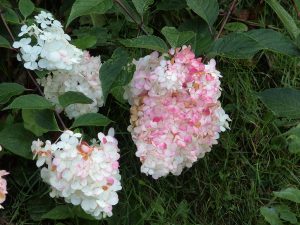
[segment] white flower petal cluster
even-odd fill
[[[58,96],[68,91],[75,91],[84,93],[88,97],[94,101],[90,104],[72,104],[65,108],[65,112],[67,116],[71,119],[77,117],[86,113],[97,112],[99,107],[103,106],[104,102],[103,99],[103,95],[100,78],[99,77],[99,72],[101,65],[101,61],[100,56],[96,57],[91,57],[87,51],[84,51],[83,56],[79,64],[74,65],[72,70],[68,71],[61,70],[53,71],[51,75],[37,81],[44,87],[44,93],[46,98],[57,106],[57,110],[61,111],[62,109],[59,104],[58,100]]]
[[[69,43],[71,38],[63,31],[61,23],[53,18],[52,14],[43,11],[35,17],[35,23],[29,26],[25,25],[21,26],[21,31],[18,36],[21,37],[25,36],[25,37],[13,43],[13,48],[20,48],[20,53],[17,57],[19,61],[24,61],[24,67],[31,70],[41,69],[52,70],[62,69],[65,70],[71,70],[73,65],[79,63],[82,55],[82,51]]]
[[[37,166],[42,167],[41,174],[42,179],[51,186],[51,190],[50,197],[63,197],[65,201],[74,205],[80,205],[84,211],[98,219],[108,216],[112,216],[112,207],[118,203],[118,196],[116,192],[122,189],[120,181],[121,178],[118,167],[119,152],[118,143],[114,136],[114,131],[112,127],[106,136],[102,133],[97,134],[101,144],[94,143],[92,146],[81,140],[82,134],[73,132],[69,130],[65,131],[60,137],[57,142],[52,144],[47,140],[45,144],[39,140],[33,142],[31,147],[32,151],[37,157]]]

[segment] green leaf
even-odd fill
[[[58,126],[53,112],[49,110],[41,110],[23,109],[22,111],[22,115],[24,122],[24,127],[28,130],[35,134],[36,136],[40,136],[45,133],[49,131],[58,131],[60,130]]]
[[[157,6],[157,10],[166,11],[176,10],[180,10],[186,8],[186,1],[182,0],[162,0],[158,2]]]
[[[74,45],[78,48],[83,49],[87,49],[92,47],[96,45],[97,44],[97,40],[96,36],[91,35],[87,35],[85,36],[84,36],[80,38],[73,40],[72,43]]]
[[[8,1],[10,0],[0,0],[0,7],[7,8],[12,8],[12,6],[10,2]]]
[[[42,220],[42,216],[49,211],[54,207],[55,207],[55,202],[47,196],[46,195],[42,197],[41,196],[33,197],[30,198],[29,201],[26,202],[26,207],[31,219],[35,221],[39,221]]]
[[[299,125],[297,126],[292,128],[287,132],[286,133],[287,137],[286,140],[288,144],[288,148],[291,153],[296,154],[300,154],[300,129]]]
[[[164,53],[168,51],[168,47],[164,41],[160,38],[156,36],[152,35],[143,35],[136,38],[130,39],[121,40],[120,43],[127,47],[139,48],[143,48],[157,51],[162,52]]]
[[[79,206],[75,206],[75,208],[74,206],[72,210],[74,214],[74,216],[75,214],[77,218],[79,218],[92,221],[97,220],[94,217],[89,214],[85,213],[81,207]]]
[[[71,127],[72,128],[84,126],[106,126],[113,121],[101,114],[97,113],[88,113],[86,114],[85,114],[76,118]]]
[[[81,27],[77,30],[73,30],[73,32],[78,38],[82,40],[88,36],[94,36],[96,39],[96,45],[100,45],[106,43],[108,39],[112,38],[111,37],[109,33],[108,35],[108,30],[105,28],[98,26],[96,26],[91,28],[89,27]],[[77,41],[76,39],[75,42]]]
[[[187,0],[187,5],[198,15],[203,19],[206,21],[211,29],[218,16],[219,12],[219,8],[218,1],[216,0],[208,0],[210,1],[204,0]]]
[[[285,189],[277,192],[275,191],[273,192],[276,197],[284,199],[289,200],[296,203],[300,203],[300,190],[295,188],[287,188]]]
[[[9,101],[11,97],[22,94],[25,90],[25,88],[23,86],[16,83],[0,83],[0,104],[4,104]]]
[[[11,49],[9,48],[11,48],[9,41],[2,36],[0,34],[0,47],[7,48]]]
[[[300,52],[296,45],[289,39],[282,34],[278,32],[268,29],[258,29],[246,32],[238,33],[232,33],[217,40],[213,45],[210,50],[210,55],[213,56],[218,55],[226,57],[233,58],[248,59],[254,56],[258,51],[262,50],[266,50],[283,54],[293,56],[300,56]]]
[[[295,43],[298,48],[300,48],[300,36],[299,34],[295,40]]]
[[[111,58],[105,62],[103,64],[100,69],[100,79],[102,84],[102,88],[104,101],[105,102],[108,95],[110,91],[112,85],[115,81],[116,79],[119,75],[123,67],[127,65],[128,59],[128,55],[126,51],[120,48],[119,48],[114,51],[114,52]]]
[[[34,10],[35,7],[31,0],[20,0],[19,3],[19,9],[21,13],[25,18],[32,14]]]
[[[131,65],[125,67],[125,69],[123,69],[119,75],[115,80],[111,88],[119,86],[124,86],[126,85],[132,80],[133,76],[134,73],[136,69],[135,65],[131,64]]]
[[[37,78],[42,78],[49,74],[50,72],[46,70],[40,70],[42,71],[36,70],[34,70],[35,74],[39,77]]]
[[[66,205],[60,205],[58,206],[57,206],[42,216],[42,219],[46,219],[59,220],[65,219],[74,218],[74,215],[70,207]]]
[[[113,97],[121,103],[124,103],[124,105],[127,101],[123,98],[124,92],[125,91],[124,86],[128,84],[132,79],[133,75],[135,71],[135,66],[133,65],[129,66],[127,66],[126,69],[122,70],[121,72],[111,87],[110,93],[111,93]]]
[[[248,26],[246,24],[239,22],[230,22],[232,23],[227,23],[224,27],[225,30],[233,32],[244,32],[248,31]]]
[[[276,208],[262,207],[260,209],[260,213],[262,214],[266,221],[272,225],[283,225],[283,224],[280,219],[276,210],[274,209]]]
[[[142,24],[142,19],[134,7],[132,7],[132,4],[129,4],[128,0],[118,0],[119,4],[116,3],[118,1],[113,1],[115,2],[116,9],[121,12],[124,16],[126,20],[132,23],[135,23]],[[123,25],[125,24],[123,23],[122,23]]]
[[[300,136],[298,135],[290,135],[287,140],[288,142],[288,148],[290,152],[296,154],[300,154]]]
[[[114,96],[115,99],[122,103],[126,103],[126,101],[123,97],[124,93],[124,88],[120,86],[116,86],[118,87],[114,87],[112,88],[110,93]]]
[[[273,89],[268,89],[258,94],[263,103],[277,116],[282,117],[286,117],[292,119],[296,119],[300,118],[300,113],[299,109],[300,105],[300,91],[290,88],[271,88]]]
[[[294,20],[290,15],[280,4],[277,0],[266,0],[266,1],[269,5],[275,12],[287,30],[290,34],[293,39],[295,39],[299,36],[300,32],[300,30],[297,26]]]
[[[154,2],[154,0],[132,0],[133,3],[138,13],[139,13],[142,17],[144,13],[148,10],[149,6],[153,4]]]
[[[53,107],[52,103],[48,101],[48,100],[41,96],[33,94],[28,94],[30,95],[23,95],[16,98],[13,101],[10,105],[5,108],[6,109],[53,109]]]
[[[190,40],[187,44],[190,44],[196,55],[201,55],[206,54],[213,42],[213,36],[206,22],[199,18],[194,18],[196,19],[187,20],[177,28],[181,31],[192,31],[196,34],[195,37]]]
[[[300,9],[300,0],[296,0],[294,1],[298,9]]]
[[[93,13],[103,14],[113,6],[113,4],[112,0],[76,0],[73,5],[71,9],[71,12],[66,25],[67,26],[75,19],[78,17],[85,15],[87,15]]]
[[[259,29],[255,30],[250,30],[252,31],[242,33],[242,34],[246,34],[251,38],[255,40],[262,50],[266,50],[270,51],[284,54],[292,56],[299,56],[300,52],[294,43],[287,37],[283,35],[283,34],[270,29]]]
[[[31,147],[32,142],[34,139],[34,135],[30,132],[25,129],[24,130],[23,124],[13,124],[6,127],[2,130],[0,132],[0,145],[1,145],[6,149],[15,154],[25,158],[30,159],[32,158]]]
[[[214,56],[219,55],[224,57],[233,58],[247,59],[253,57],[261,48],[257,42],[257,41],[249,37],[244,33],[232,33],[228,35],[221,38],[214,42],[210,50],[209,49],[209,54],[210,56]]]
[[[65,108],[66,107],[72,104],[89,104],[93,103],[93,100],[87,97],[87,96],[80,92],[70,91],[68,91],[58,97],[59,102],[61,106]]]
[[[5,20],[9,23],[16,24],[20,24],[20,21],[17,13],[13,10],[9,8],[5,8],[4,15]]]
[[[279,213],[281,219],[282,219],[291,223],[292,224],[297,224],[298,221],[295,213],[291,212],[289,207],[285,205],[277,205],[279,206],[275,206],[276,211]]]
[[[164,27],[161,31],[164,36],[165,36],[169,43],[172,47],[180,47],[185,44],[189,41],[194,37],[195,37],[195,33],[192,31],[185,31],[181,32],[179,31],[174,27]]]

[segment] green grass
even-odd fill
[[[66,220],[64,224],[78,224],[82,225],[99,224],[116,224],[133,225],[154,224],[161,225],[186,224],[217,225],[265,224],[259,212],[260,207],[269,203],[273,197],[272,192],[290,186],[300,184],[298,158],[290,154],[284,144],[276,137],[288,128],[279,126],[280,122],[264,107],[256,96],[256,92],[272,87],[291,86],[299,86],[299,79],[298,70],[300,61],[281,56],[268,55],[268,59],[263,57],[257,62],[249,61],[220,60],[219,67],[223,74],[222,83],[223,88],[222,103],[232,119],[231,130],[226,132],[221,135],[220,143],[202,159],[195,163],[193,167],[185,170],[180,176],[170,176],[155,180],[140,173],[139,168],[140,164],[135,155],[135,147],[131,140],[129,133],[125,132],[129,116],[128,111],[110,99],[107,105],[106,112],[114,121],[121,150],[121,169],[123,189],[120,193],[120,203],[113,210],[114,216],[106,221],[94,222],[96,221]],[[14,157],[4,156],[4,168],[8,168],[12,174],[8,176],[9,192],[6,209],[0,212],[1,218],[0,224],[57,224],[49,221],[34,222],[29,215],[37,216],[54,207],[54,201],[48,197],[47,187],[40,179],[34,163],[21,160]],[[64,203],[61,199],[55,203]]]

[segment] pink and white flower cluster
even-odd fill
[[[211,151],[212,145],[216,144],[219,137],[219,133],[229,128],[228,122],[229,118],[222,108],[219,99],[221,94],[220,81],[221,73],[215,69],[216,63],[213,59],[206,65],[202,63],[201,58],[196,58],[190,47],[183,46],[181,49],[170,50],[169,54],[160,55],[155,52],[134,62],[136,69],[132,80],[125,92],[125,96],[131,105],[131,126],[128,128],[137,147],[136,157],[139,157],[142,164],[141,171],[151,176],[155,179],[170,174],[179,175],[182,171],[184,167],[189,167],[200,158],[204,157],[205,153]]]
[[[7,190],[7,182],[3,176],[10,174],[4,170],[0,170],[0,209],[4,208],[3,207],[1,204],[6,200],[6,194],[8,193]]]
[[[43,11],[35,17],[35,23],[29,26],[25,25],[21,26],[21,31],[18,36],[21,37],[25,36],[25,37],[13,43],[13,47],[20,49],[20,53],[17,57],[19,61],[24,61],[24,67],[31,70],[41,69],[52,70],[62,69],[65,70],[71,70],[73,65],[79,63],[82,55],[82,51],[69,43],[71,39],[69,35],[65,34],[63,29],[61,23],[53,18],[52,14]]]
[[[46,77],[38,80],[38,81],[44,88],[44,93],[46,98],[55,104],[58,111],[62,111],[62,108],[59,104],[58,97],[66,92],[71,91],[81,92],[94,101],[90,104],[73,104],[66,107],[65,110],[66,115],[71,119],[77,117],[86,113],[97,112],[99,107],[103,106],[104,102],[103,99],[103,95],[101,83],[99,76],[99,72],[101,65],[101,61],[100,56],[96,57],[91,57],[88,51],[84,51],[80,63],[73,66],[72,70],[68,71],[62,70],[58,70],[54,71]]]
[[[37,166],[41,167],[45,164],[41,171],[41,176],[44,181],[50,185],[52,190],[50,194],[51,197],[63,197],[65,201],[74,205],[80,205],[84,211],[98,219],[108,216],[112,216],[112,207],[118,203],[118,196],[116,192],[122,189],[120,182],[121,178],[118,167],[119,152],[118,143],[114,136],[114,130],[111,128],[106,136],[102,133],[98,133],[98,137],[100,144],[94,141],[94,144],[90,145],[86,142],[82,141],[80,133],[74,133],[69,130],[65,131],[60,137],[56,143],[52,143],[49,141],[43,142],[39,140],[33,142],[31,147],[32,151],[37,157]]]

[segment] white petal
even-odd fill
[[[38,66],[41,68],[47,68],[48,66],[48,61],[45,59],[40,59],[38,63]]]
[[[108,135],[112,137],[114,137],[115,133],[115,132],[114,128],[110,128],[108,131]]]
[[[45,162],[45,157],[39,157],[37,161],[36,160],[36,165],[37,167],[41,167]]]
[[[21,46],[20,42],[16,41],[13,43],[13,47],[16,48],[20,48]]]
[[[86,199],[85,199],[81,202],[81,206],[83,210],[88,211],[90,208],[90,201]]]
[[[109,204],[114,205],[116,205],[118,202],[119,201],[118,196],[115,192],[113,192],[110,194],[109,203]]]
[[[17,59],[18,61],[22,61],[20,54],[17,54]]]
[[[77,205],[81,204],[81,199],[77,196],[73,194],[71,197],[71,202],[73,205]]]

